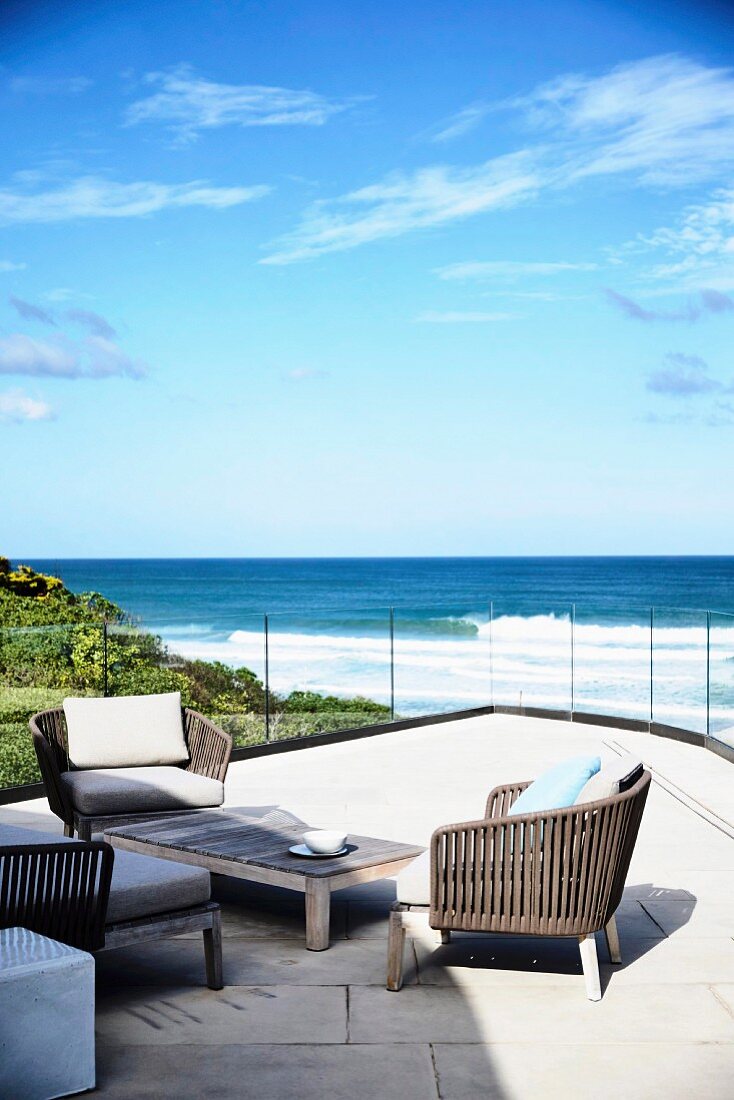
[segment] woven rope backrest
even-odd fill
[[[109,845],[97,842],[70,843],[0,846],[0,927],[21,926],[82,950],[95,950],[104,945],[104,926],[114,855]]]

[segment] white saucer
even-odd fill
[[[341,849],[333,853],[315,853],[304,844],[298,844],[289,847],[289,852],[294,855],[305,858],[326,859],[337,857],[346,854],[349,850],[348,845],[344,845]]]

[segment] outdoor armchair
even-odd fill
[[[189,759],[182,764],[162,767],[130,767],[87,769],[74,769],[69,760],[67,726],[63,708],[50,709],[33,715],[29,724],[50,809],[63,821],[65,835],[90,840],[93,832],[154,816],[216,807],[222,804],[224,796],[223,786],[233,745],[231,737],[204,716],[188,707],[182,709],[183,733]]]
[[[103,841],[81,841],[21,827],[0,825],[0,928],[19,926],[85,951],[96,952],[194,931],[203,931],[207,980],[209,988],[222,988],[221,914],[219,905],[210,900],[210,875],[203,869],[115,850]]]
[[[510,816],[508,811],[529,782],[501,785],[489,793],[485,819],[440,827],[432,835],[428,867],[420,868],[420,859],[398,878],[398,899],[390,913],[387,988],[396,992],[401,988],[405,914],[415,911],[427,913],[430,926],[441,934],[442,942],[448,942],[452,931],[495,933],[536,936],[576,936],[579,942],[588,998],[598,1000],[601,996],[594,932],[604,929],[612,963],[621,961],[614,914],[619,906],[650,783],[650,773],[645,771],[630,789],[605,799],[555,810]]]

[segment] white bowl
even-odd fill
[[[313,852],[319,854],[332,854],[341,850],[345,845],[347,834],[334,830],[311,830],[303,834],[303,840],[307,847]]]

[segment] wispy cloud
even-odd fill
[[[54,420],[54,414],[50,405],[44,401],[30,396],[19,390],[0,392],[0,419],[16,423],[22,423],[30,421]]]
[[[27,264],[23,263],[18,263],[6,260],[2,260],[0,263],[0,273],[20,271],[26,269]]]
[[[715,178],[734,167],[734,75],[730,69],[709,67],[682,57],[666,55],[619,66],[601,76],[567,75],[512,100],[486,107],[521,112],[525,128],[523,147],[514,152],[471,167],[431,166],[407,173],[393,173],[374,184],[308,207],[293,234],[277,242],[264,263],[286,264],[422,228],[431,227],[531,199],[544,190],[562,191],[593,178],[625,174],[630,184],[678,186]],[[476,122],[477,105],[469,106],[467,117],[454,120],[459,127]],[[451,120],[442,130],[451,136]]]
[[[465,107],[449,117],[444,119],[426,133],[425,137],[432,142],[440,144],[453,140],[475,129],[484,119],[492,108],[486,102],[476,102]]]
[[[651,279],[689,287],[703,284],[720,292],[734,289],[734,187],[716,190],[708,201],[688,206],[675,225],[659,228],[649,236],[640,236],[625,246],[625,253],[660,252],[667,257],[650,268],[646,275]]]
[[[94,297],[88,294],[79,292],[71,288],[65,287],[57,287],[43,294],[44,299],[56,303],[66,302],[71,300],[88,299]]]
[[[217,187],[200,180],[181,184],[166,184],[151,182],[118,183],[102,177],[84,176],[45,190],[31,191],[24,187],[0,189],[0,224],[50,223],[83,218],[116,218],[145,216],[168,208],[199,207],[223,209],[255,200],[268,193],[269,187],[261,185],[246,187]]]
[[[56,326],[56,322],[49,311],[15,296],[11,295],[9,299],[10,304],[23,319],[37,321],[43,324],[51,326]]]
[[[721,391],[724,387],[722,383],[711,377],[707,362],[698,356],[672,352],[665,355],[663,366],[649,375],[647,381],[647,389],[652,392],[678,398],[683,398]]]
[[[709,179],[734,163],[734,77],[731,69],[710,67],[677,55],[663,55],[617,66],[604,76],[566,75],[506,104],[523,110],[530,125],[545,131],[553,140],[564,139],[569,143],[566,155],[567,179],[634,172],[645,183],[679,185]]]
[[[9,78],[7,85],[13,94],[24,95],[77,95],[82,93],[92,86],[93,80],[83,76],[56,77],[36,76],[17,76]]]
[[[419,323],[457,324],[470,323],[488,323],[514,320],[518,318],[517,314],[505,312],[457,311],[426,311],[416,317],[415,321]]]
[[[148,368],[142,361],[131,358],[115,343],[100,336],[89,336],[79,342],[62,336],[49,340],[39,340],[21,332],[0,338],[0,375],[10,375],[64,379],[106,379],[112,377],[142,378],[147,372]]]
[[[538,185],[530,158],[523,153],[493,159],[475,168],[463,169],[444,167],[425,168],[409,174],[395,173],[376,184],[354,191],[331,203],[319,202],[312,205],[294,234],[283,239],[273,254],[260,262],[267,264],[287,264],[329,252],[340,251],[377,239],[399,235],[409,230],[432,227],[469,217],[481,211],[508,207],[527,197]]]
[[[676,321],[694,322],[706,314],[720,314],[734,312],[734,300],[723,293],[710,289],[704,289],[694,297],[690,298],[679,308],[671,310],[649,309],[642,306],[637,302],[606,287],[605,294],[610,302],[629,318],[643,322]]]
[[[597,263],[546,262],[516,261],[479,261],[455,263],[436,269],[435,273],[443,280],[516,279],[531,276],[551,276],[573,271],[586,271],[597,270]]]
[[[232,125],[251,127],[292,125],[321,126],[332,116],[352,105],[350,100],[332,100],[311,91],[259,85],[238,85],[217,83],[199,76],[187,65],[167,71],[146,74],[145,82],[155,90],[151,95],[130,104],[125,116],[125,124],[130,126],[149,121],[162,122],[173,131],[179,141],[186,142],[195,139],[201,131]]]
[[[116,331],[107,319],[94,311],[82,309],[71,309],[64,312],[65,318],[86,328],[93,335],[108,340],[114,339],[117,335]]]

